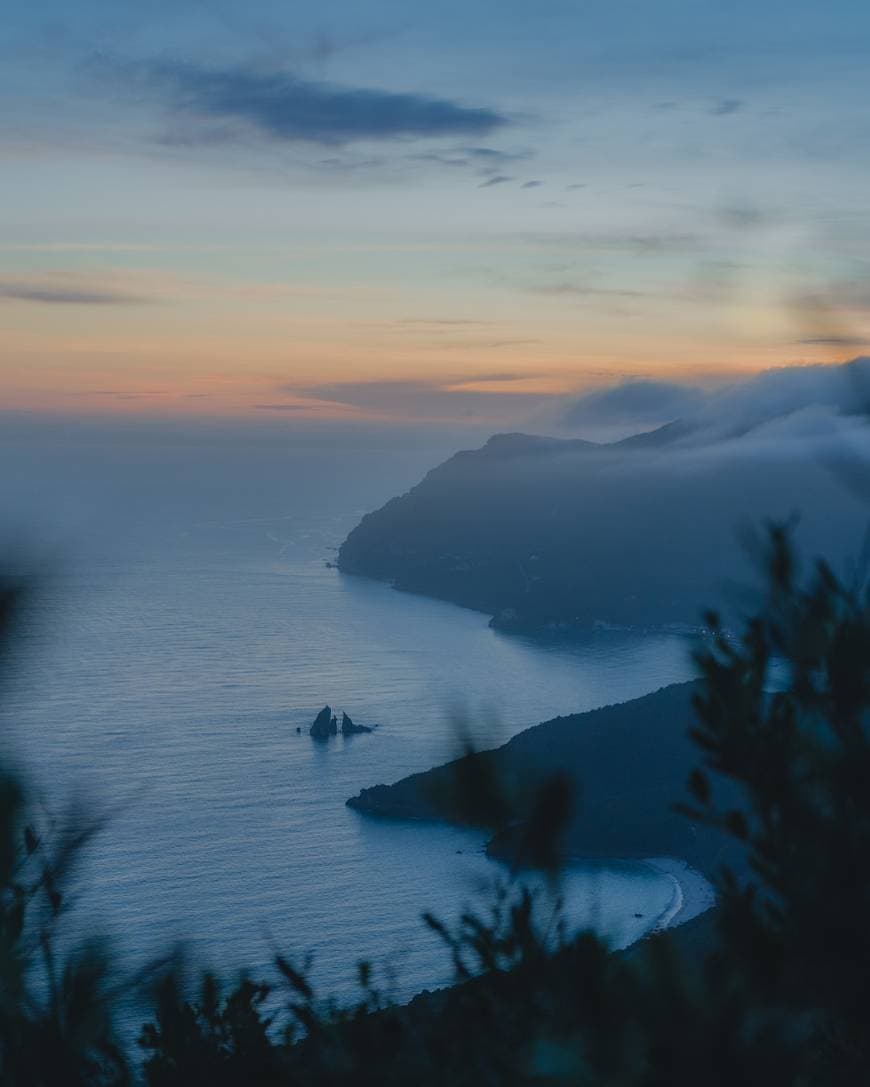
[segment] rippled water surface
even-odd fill
[[[475,743],[491,747],[538,720],[630,698],[689,675],[687,645],[681,638],[602,633],[581,642],[542,645],[490,631],[485,616],[342,575],[325,564],[361,513],[408,486],[443,455],[441,451],[280,446],[233,449],[203,445],[113,449],[81,443],[21,446],[20,472],[2,486],[4,513],[54,546],[4,717],[7,735],[51,804],[78,788],[114,808],[109,825],[90,850],[78,914],[112,931],[131,960],[185,938],[200,959],[228,972],[245,965],[264,968],[274,948],[314,952],[316,977],[325,987],[344,991],[361,956],[389,963],[398,996],[446,978],[446,957],[418,920],[424,908],[452,917],[498,869],[481,855],[481,836],[453,828],[366,820],[343,805],[360,788],[426,768],[453,755],[456,741],[450,718],[463,714]],[[582,868],[571,874],[571,912],[624,942],[638,936],[669,906],[672,883],[643,865],[614,864]],[[325,702],[378,729],[375,733],[317,745],[306,734],[314,714]]]

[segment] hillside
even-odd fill
[[[783,372],[772,395],[769,379],[758,379],[705,406],[696,416],[611,444],[513,434],[494,436],[479,450],[460,452],[433,470],[413,489],[363,518],[339,550],[340,570],[388,581],[398,589],[430,595],[486,612],[503,629],[539,630],[605,622],[636,627],[698,624],[701,607],[734,602],[733,584],[752,576],[752,561],[737,537],[742,527],[799,515],[798,546],[803,552],[828,556],[836,566],[855,554],[863,535],[868,505],[837,476],[859,449],[866,455],[867,431],[863,402],[851,409],[846,393],[855,386],[856,364],[823,368],[838,392],[820,392],[816,368]]]
[[[500,747],[404,779],[392,785],[379,785],[365,789],[347,805],[364,813],[392,818],[468,820],[469,816],[458,797],[462,783],[489,773],[507,789],[520,816],[538,785],[556,773],[569,775],[576,796],[575,811],[567,832],[566,847],[571,854],[589,857],[628,858],[671,855],[680,857],[708,871],[713,868],[722,837],[710,835],[673,810],[676,802],[686,799],[686,778],[699,759],[698,749],[688,736],[695,682],[668,686],[641,698],[585,713],[559,717],[525,730]],[[489,844],[492,852],[510,851],[510,830],[504,827]]]

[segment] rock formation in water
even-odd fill
[[[341,730],[342,734],[347,735],[359,734],[373,732],[372,728],[362,725],[355,724],[349,716],[343,712],[342,715]]]
[[[337,734],[338,729],[336,717],[333,714],[330,706],[326,705],[317,715],[310,729],[310,734],[312,738],[319,739],[326,739]]]

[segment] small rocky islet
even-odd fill
[[[319,712],[309,730],[310,737],[319,740],[325,740],[340,733],[345,736],[372,732],[373,728],[355,723],[346,712],[342,712],[340,725],[337,717],[333,712],[332,708],[327,704]]]

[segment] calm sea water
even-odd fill
[[[602,633],[581,642],[543,645],[490,631],[485,616],[342,575],[325,564],[361,513],[408,486],[449,450],[213,441],[85,441],[80,437],[16,443],[15,470],[0,489],[5,517],[49,558],[16,675],[2,707],[6,741],[54,808],[77,789],[114,810],[108,825],[91,847],[80,881],[86,890],[71,921],[109,931],[130,963],[185,939],[197,960],[229,974],[245,966],[265,971],[275,947],[295,956],[313,952],[315,977],[324,989],[347,993],[360,957],[382,964],[397,997],[443,982],[450,976],[446,956],[419,920],[424,908],[453,919],[500,870],[483,856],[481,835],[448,827],[373,821],[347,809],[343,801],[361,788],[428,768],[456,753],[455,717],[462,716],[475,744],[492,747],[537,721],[633,697],[690,675],[686,642],[678,637]],[[645,932],[670,905],[672,882],[640,865],[618,863],[578,868],[568,881],[572,915],[624,944]],[[373,734],[315,744],[306,733],[314,714],[326,702],[379,729]]]

